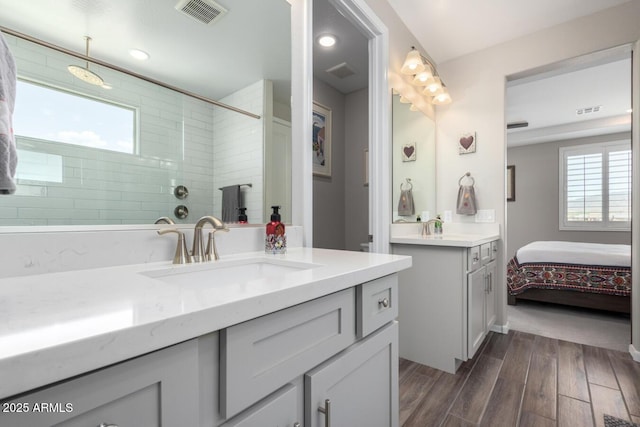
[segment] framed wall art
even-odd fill
[[[312,145],[313,167],[313,174],[319,176],[331,177],[331,110],[321,104],[314,102],[313,107]]]

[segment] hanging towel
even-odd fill
[[[12,117],[14,109],[16,89],[16,69],[15,62],[6,42],[0,31],[0,194],[12,194],[16,191],[15,178],[17,163],[17,157],[15,141],[12,125]]]
[[[240,185],[230,185],[222,188],[222,222],[237,222],[238,218],[239,209],[241,206],[241,192]]]
[[[459,188],[457,200],[457,214],[466,215],[475,215],[477,211],[475,193],[473,185],[460,185]]]
[[[410,216],[415,214],[414,199],[413,201],[412,191],[411,187],[407,189],[403,189],[401,184],[401,191],[400,198],[398,204],[398,216]]]

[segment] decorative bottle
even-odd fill
[[[281,221],[281,217],[279,213],[280,206],[272,206],[273,211],[270,222],[266,224],[265,253],[278,254],[282,254],[286,253],[286,243],[285,226]]]

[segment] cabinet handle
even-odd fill
[[[479,257],[478,254],[474,254],[473,261],[475,262],[479,261]]]
[[[493,280],[492,273],[489,273],[489,293],[493,292],[492,291],[492,282]]]
[[[318,411],[324,414],[325,414],[325,427],[331,427],[331,403],[330,399],[326,399],[325,401],[325,405],[323,408],[322,406],[318,407]]]
[[[378,304],[379,308],[381,306],[385,308],[389,307],[389,299],[385,297],[379,300],[378,299]]]
[[[118,425],[114,424],[106,423],[102,423],[97,427],[118,427]]]
[[[301,424],[299,422],[295,422],[293,425],[293,427],[301,427]]]

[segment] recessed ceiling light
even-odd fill
[[[141,61],[149,59],[149,54],[141,50],[137,49],[129,49],[129,54],[134,58]]]
[[[336,44],[336,37],[330,34],[323,34],[325,35],[321,35],[318,39],[318,42],[321,46],[326,47],[330,47]]]

